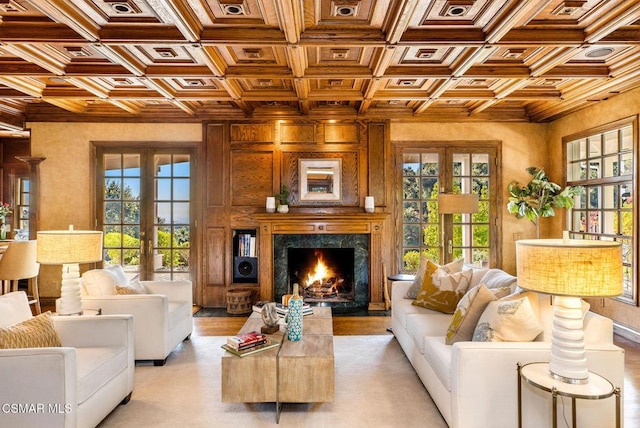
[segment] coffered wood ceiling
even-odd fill
[[[549,121],[640,85],[640,0],[627,0],[263,0],[0,0],[0,129],[21,130],[25,121],[59,120],[190,121],[243,118],[305,117],[322,119],[371,118],[369,119]]]

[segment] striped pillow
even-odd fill
[[[51,312],[47,312],[8,327],[0,328],[0,349],[30,348],[47,347],[62,347],[61,342],[55,330],[51,316]]]

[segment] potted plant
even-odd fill
[[[274,195],[278,204],[277,211],[281,213],[287,213],[289,210],[288,204],[288,200],[290,192],[286,185],[282,184],[280,192]]]
[[[566,208],[571,209],[574,205],[574,197],[580,193],[581,188],[568,186],[563,190],[560,185],[551,181],[549,177],[545,174],[544,170],[536,167],[530,167],[525,170],[533,177],[528,184],[522,186],[516,180],[509,183],[507,188],[510,195],[507,208],[510,213],[515,214],[518,219],[522,218],[526,218],[532,222],[536,227],[536,237],[540,239],[539,222],[539,217],[551,217],[555,215],[555,208]]]

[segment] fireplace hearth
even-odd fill
[[[298,283],[301,294],[305,301],[309,303],[334,302],[353,302],[355,298],[354,275],[354,248],[288,248],[288,252],[289,284]]]
[[[369,301],[369,236],[362,234],[325,234],[321,235],[274,235],[274,295],[276,301],[280,301],[283,295],[292,293],[294,283],[298,283],[304,300],[312,305],[330,306],[335,313],[357,311],[366,309]]]

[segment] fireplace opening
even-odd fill
[[[355,298],[355,285],[354,281],[355,263],[354,248],[287,248],[289,284],[298,283],[300,292],[305,301],[312,303],[335,302],[353,302]]]

